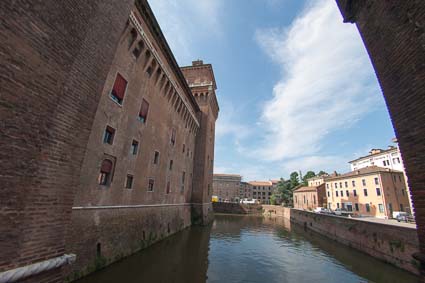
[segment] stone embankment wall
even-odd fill
[[[230,203],[218,202],[214,202],[213,205],[213,211],[216,213],[238,214],[262,214],[262,206],[258,204],[248,204]]]
[[[314,231],[334,240],[366,253],[374,257],[416,274],[419,274],[419,263],[411,256],[419,251],[419,244],[416,229],[412,228],[371,222],[355,219],[315,213],[306,211],[270,205],[263,205],[264,214],[271,216],[280,216],[289,219],[293,223],[301,225],[306,229]]]

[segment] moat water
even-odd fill
[[[267,218],[251,216],[216,215],[213,225],[209,227],[192,227],[176,234],[138,253],[78,281],[77,283],[124,283],[157,282],[165,283],[236,282],[295,282],[299,283],[306,282],[371,282],[400,283],[419,282],[418,277],[350,248],[308,231],[281,218]]]

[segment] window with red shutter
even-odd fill
[[[122,104],[124,97],[127,85],[127,81],[118,73],[117,73],[115,81],[112,89],[110,95],[113,100],[120,104]]]
[[[138,119],[143,123],[144,123],[148,120],[147,119],[149,108],[149,103],[144,99],[143,99],[141,107],[139,113]]]

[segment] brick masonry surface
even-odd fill
[[[414,207],[421,254],[417,256],[423,259],[422,266],[425,268],[425,130],[425,1],[421,0],[400,1],[394,0],[383,1],[363,0],[356,1],[348,0],[336,0],[337,3],[346,22],[355,23],[360,33],[370,57],[387,104],[403,158]],[[425,269],[422,268],[422,279],[425,283]]]
[[[18,1],[0,1],[0,17],[2,21],[0,32],[0,130],[0,168],[1,172],[0,207],[0,271],[18,267],[62,255],[65,250],[65,228],[69,225],[75,186],[79,179],[80,168],[97,105],[119,38],[128,16],[131,1],[83,1],[22,0]],[[62,270],[57,269],[25,282],[60,282]]]
[[[216,213],[237,214],[262,214],[262,206],[257,204],[248,204],[230,203],[218,202],[214,202],[212,203],[213,207],[213,211]]]
[[[278,206],[263,205],[264,214],[268,216],[280,216],[290,220],[293,223],[298,224],[305,228],[314,231],[334,240],[361,251],[374,257],[392,264],[415,274],[419,274],[419,263],[411,256],[419,250],[419,246],[416,229],[385,224],[368,222],[349,218],[321,214]]]
[[[78,256],[76,263],[67,268],[68,280],[76,279],[132,254],[191,225],[191,211],[190,204],[185,205],[174,206],[131,208],[103,209],[96,209],[74,210],[72,214],[72,226],[67,236],[67,250],[76,253]]]

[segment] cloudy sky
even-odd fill
[[[190,65],[192,60],[201,59],[213,65],[218,87],[217,94],[220,110],[216,131],[215,173],[239,173],[247,180],[265,180],[283,177],[287,178],[292,171],[322,170],[344,172],[350,170],[347,161],[366,154],[371,148],[385,147],[391,144],[394,133],[382,94],[369,59],[360,37],[354,25],[342,23],[342,19],[334,0],[149,0],[151,6],[180,66]]]

